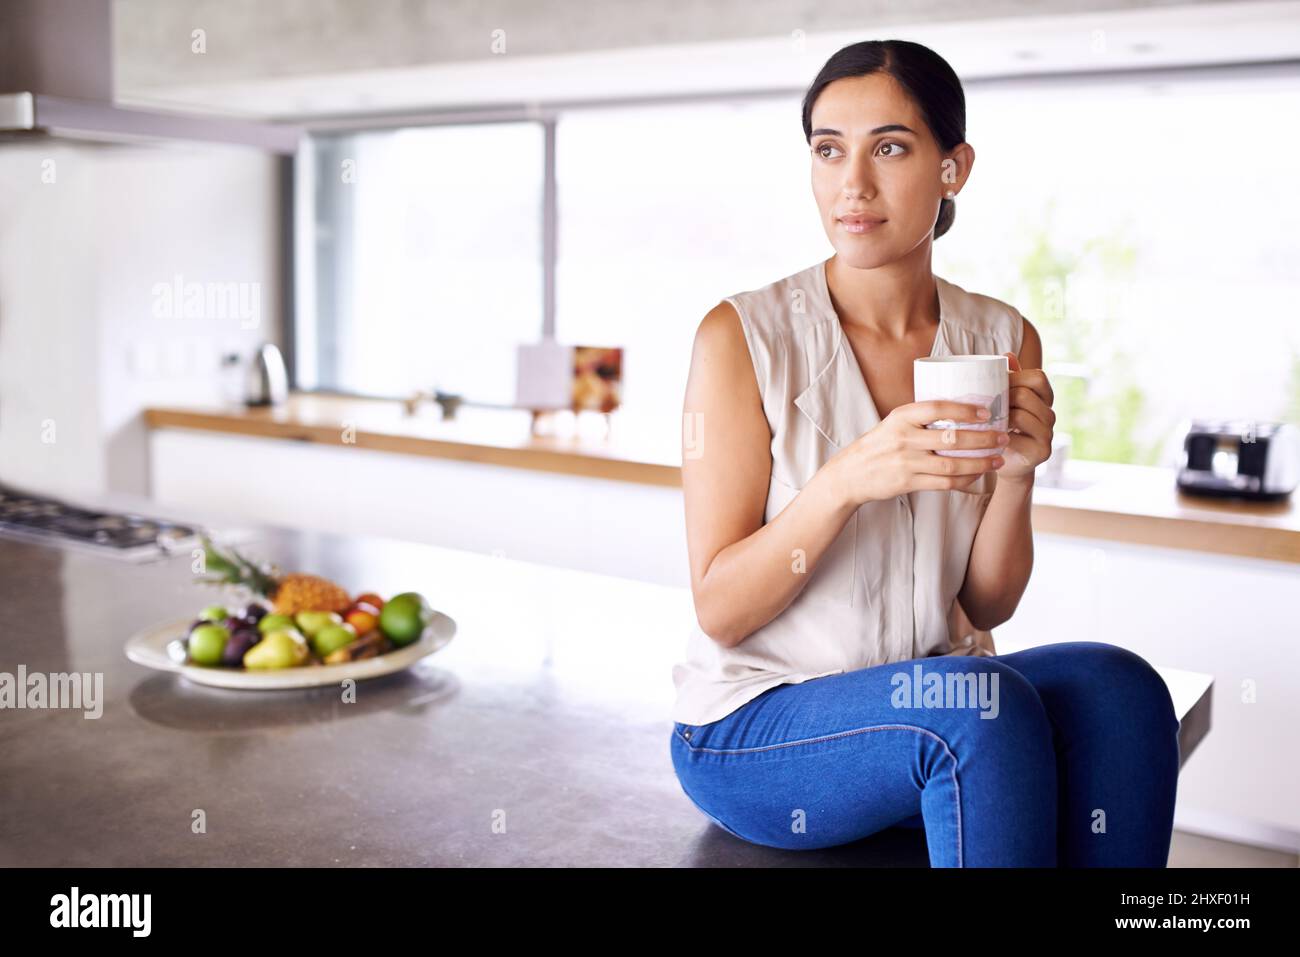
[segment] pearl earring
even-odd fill
[[[948,190],[947,192],[946,190],[946,197],[951,199],[954,195],[954,192],[952,190]]]

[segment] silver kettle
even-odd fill
[[[288,398],[288,379],[286,367],[280,350],[273,343],[263,343],[253,357],[248,366],[245,390],[245,404],[249,406],[270,406],[283,404]]]

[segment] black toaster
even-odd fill
[[[1177,488],[1191,494],[1270,501],[1284,499],[1295,489],[1300,479],[1300,437],[1295,426],[1285,423],[1248,420],[1225,420],[1193,419],[1186,436],[1177,476]]]

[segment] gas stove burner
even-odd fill
[[[0,536],[44,544],[59,544],[134,561],[151,560],[196,545],[198,530],[194,527],[130,513],[114,513],[80,507],[55,499],[0,485]]]

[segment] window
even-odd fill
[[[556,160],[559,219],[557,263],[557,338],[564,342],[624,346],[624,419],[643,436],[648,431],[668,442],[679,442],[682,405],[694,333],[704,314],[729,294],[763,285],[829,256],[833,251],[819,223],[811,191],[808,152],[800,123],[800,99],[794,98],[753,102],[590,110],[563,114],[557,126]]]
[[[516,342],[537,340],[542,321],[541,207],[544,139],[541,124],[523,122],[413,128],[316,137],[316,324],[310,364],[315,364],[314,382],[304,386],[374,395],[400,396],[437,387],[491,403],[513,402]]]
[[[1300,423],[1300,333],[1295,304],[1300,294],[1300,195],[1291,185],[1300,132],[1288,119],[1300,113],[1300,78],[1247,78],[1208,73],[1197,80],[1081,83],[968,90],[968,136],[977,157],[951,231],[935,245],[935,271],[969,288],[1015,304],[1043,335],[1045,363],[1055,391],[1056,431],[1072,435],[1072,458],[1175,465],[1184,417],[1287,419]]]
[[[318,139],[316,359],[320,386],[383,396],[437,385],[474,401],[508,403],[513,399],[514,345],[543,336],[546,270],[554,268],[555,336],[566,345],[624,346],[624,402],[615,426],[675,449],[693,334],[702,316],[725,296],[779,279],[831,255],[810,188],[810,160],[799,122],[799,95],[784,97],[575,108],[556,115],[553,169],[547,169],[546,128],[541,122],[504,122],[351,133]],[[1172,465],[1185,419],[1199,416],[1300,419],[1300,328],[1293,304],[1300,293],[1300,199],[1289,183],[1300,132],[1285,119],[1300,112],[1300,77],[1210,69],[1180,77],[967,83],[968,137],[978,155],[953,228],[934,248],[934,271],[968,290],[1001,298],[1019,308],[1040,330],[1056,395],[1057,433],[1070,432],[1075,458]],[[555,181],[555,262],[544,257],[543,195],[548,175]],[[354,159],[355,182],[340,175]]]

